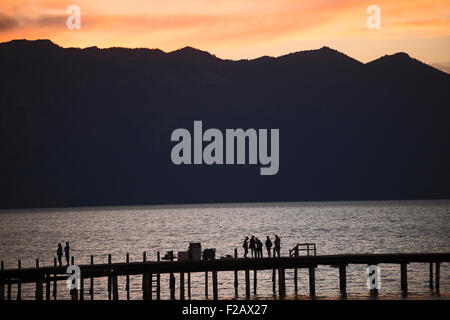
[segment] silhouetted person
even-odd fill
[[[256,236],[252,235],[250,240],[249,243],[249,247],[251,251],[251,254],[252,258],[256,257],[255,252],[256,244],[255,237]]]
[[[268,235],[267,238],[265,242],[266,249],[267,249],[268,256],[270,259],[271,255],[272,241],[270,239]]]
[[[66,261],[68,266],[70,263],[70,249],[69,242],[66,242],[66,246],[64,248]]]
[[[61,243],[58,243],[57,254],[57,256],[60,268],[62,266],[62,262],[63,250]]]
[[[275,251],[278,257],[280,257],[280,247],[281,249],[280,243],[281,241],[279,237],[277,236],[279,235],[275,235],[275,241],[274,239],[275,247]]]
[[[244,252],[244,258],[247,258],[248,250],[248,246],[249,246],[248,242],[249,238],[247,237],[246,237],[243,244]]]
[[[256,239],[256,256],[257,258],[261,258],[263,257],[263,253],[262,248],[263,248],[263,244],[257,237]]]

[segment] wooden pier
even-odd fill
[[[237,298],[239,284],[238,279],[239,272],[245,272],[245,298],[251,299],[251,291],[250,270],[253,274],[253,293],[256,294],[257,286],[257,270],[272,270],[273,293],[278,288],[278,295],[281,299],[286,296],[286,287],[285,270],[294,269],[294,289],[297,294],[297,269],[302,268],[309,270],[309,292],[312,297],[316,296],[315,283],[316,279],[315,270],[320,265],[336,267],[340,293],[345,297],[347,293],[347,265],[363,265],[370,266],[382,264],[395,264],[399,266],[399,274],[401,281],[401,289],[404,295],[408,293],[408,286],[407,267],[409,263],[422,263],[429,264],[429,278],[425,285],[438,294],[440,289],[440,271],[441,263],[450,262],[450,253],[418,253],[317,255],[314,248],[314,255],[300,256],[298,247],[293,249],[288,257],[272,258],[238,258],[236,249],[233,258],[210,260],[188,261],[161,261],[159,251],[155,261],[149,261],[144,253],[142,262],[130,262],[128,254],[122,263],[112,263],[111,255],[108,255],[108,263],[100,264],[94,264],[94,257],[91,255],[91,264],[79,265],[81,273],[81,288],[71,290],[71,300],[86,300],[85,295],[88,291],[90,300],[94,300],[94,278],[108,278],[108,300],[119,300],[118,277],[124,277],[126,281],[126,299],[130,299],[130,276],[142,275],[142,291],[144,300],[160,299],[162,288],[160,278],[161,274],[170,274],[169,287],[171,299],[175,299],[175,274],[179,274],[180,299],[185,299],[185,282],[187,274],[188,299],[191,299],[191,273],[203,273],[205,277],[205,298],[208,298],[208,284],[209,272],[212,276],[212,296],[214,300],[219,298],[217,274],[221,272],[234,272],[234,290]],[[36,259],[36,266],[32,268],[23,268],[19,260],[17,269],[5,269],[2,260],[0,272],[0,300],[11,300],[12,286],[16,286],[17,300],[21,300],[21,285],[25,283],[36,283],[35,298],[39,300],[57,300],[57,281],[66,281],[69,276],[66,272],[67,266],[57,267],[55,259],[54,266],[40,266]],[[377,290],[372,290],[370,294],[377,295]],[[89,285],[89,291],[85,290],[85,285]],[[72,257],[72,264],[76,263]]]

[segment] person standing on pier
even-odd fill
[[[280,247],[281,249],[280,243],[281,241],[279,237],[277,236],[279,235],[275,235],[275,241],[274,239],[275,247],[275,251],[278,257],[280,257]]]
[[[270,259],[271,255],[272,241],[270,239],[268,235],[267,238],[265,242],[266,249],[267,249],[268,256]]]
[[[69,242],[66,242],[66,246],[64,248],[66,261],[68,266],[70,263],[70,249]]]
[[[58,243],[57,254],[57,256],[60,268],[62,266],[62,262],[63,250],[61,243]]]
[[[249,246],[248,242],[249,238],[247,237],[246,237],[243,244],[244,252],[244,258],[247,258],[248,250],[248,246]]]
[[[251,251],[251,255],[253,259],[254,258],[256,257],[255,253],[255,249],[256,245],[255,237],[256,236],[252,235],[250,240],[249,242],[249,246]]]
[[[262,258],[263,256],[263,249],[262,251],[263,245],[260,239],[256,238],[256,257],[258,258]]]

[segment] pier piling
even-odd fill
[[[41,278],[40,278],[36,281],[35,298],[37,300],[43,300],[43,286]],[[39,268],[39,259],[36,259],[36,268]]]
[[[440,292],[440,262],[437,262],[436,265],[435,278],[435,289],[437,294],[441,293]]]
[[[144,273],[142,278],[143,280],[143,300],[151,300],[152,296],[151,291],[151,274],[147,273]]]
[[[276,269],[272,269],[272,289],[274,294],[276,294]]]
[[[130,300],[130,277],[127,273],[126,278],[126,287],[125,285],[126,292],[126,296],[127,300]],[[128,264],[130,261],[129,257],[129,253],[127,253],[126,256],[126,263]]]
[[[73,290],[72,288],[72,296],[73,300],[78,300],[78,289],[74,288]],[[71,265],[75,265],[74,255],[73,257],[72,255],[71,260]]]
[[[234,270],[234,282],[235,296],[237,299],[238,295],[238,270]],[[236,248],[235,247],[234,254],[235,259],[239,258],[238,257],[238,252]]]
[[[113,298],[114,302],[115,301],[119,300],[118,287],[118,276],[116,272],[114,272],[112,276],[112,288],[113,294],[112,292]],[[82,282],[82,279],[81,280]]]
[[[19,280],[17,284],[17,300],[21,300],[21,281]],[[21,260],[18,260],[18,270],[21,270]]]
[[[54,278],[53,285],[53,290],[52,295],[55,301],[57,298],[57,284],[56,275],[57,277],[56,273],[53,274]],[[58,258],[54,257],[54,266],[56,269],[57,265],[57,259]]]
[[[170,299],[175,300],[175,277],[173,273],[170,273],[170,281],[169,285],[170,289]]]
[[[172,300],[175,300],[175,284],[176,280],[174,275],[171,271],[170,276],[170,284],[169,282],[170,290],[170,296]],[[173,261],[173,253],[170,257],[170,261]]]
[[[11,280],[10,277],[7,281],[7,300],[11,300],[12,296],[11,298]]]
[[[142,276],[142,289],[144,293],[145,291],[144,292],[145,285],[145,273],[143,273]],[[146,253],[144,250],[143,255],[143,261],[145,264],[146,260]],[[145,297],[144,298],[145,300]]]
[[[148,299],[151,300],[153,299],[153,275],[154,274],[150,273],[148,275]]]
[[[218,300],[218,282],[217,271],[213,270],[215,271],[212,271],[213,281],[213,298],[214,300]]]
[[[309,287],[310,295],[311,297],[315,297],[315,268],[316,267],[313,266],[309,267]]]
[[[90,290],[89,288],[90,295],[90,299],[93,300],[94,300],[94,279],[92,276],[90,279]],[[95,256],[91,255],[90,260],[91,265],[94,265],[94,257]]]
[[[206,271],[205,274],[205,298],[208,299],[208,271]]]
[[[151,280],[151,274],[144,272],[142,275],[142,284],[143,296],[143,300],[150,300],[151,298],[151,286],[150,288]],[[143,255],[143,262],[146,262],[146,253],[144,250]]]
[[[84,279],[83,274],[80,274],[80,295],[79,297],[81,301],[84,300]]]
[[[70,290],[71,296],[71,300],[77,300],[77,294],[75,290],[77,289],[72,289]]]
[[[189,271],[187,275],[188,277],[187,276],[188,285],[188,299],[191,300],[191,274]]]
[[[234,272],[234,282],[235,296],[237,299],[238,295],[238,272],[236,269]]]
[[[401,286],[402,294],[405,295],[406,295],[408,290],[407,275],[407,264],[405,263],[401,263]]]
[[[347,296],[346,295],[346,265],[340,265],[339,268],[339,276],[340,292],[343,297]]]
[[[286,296],[285,278],[285,270],[284,268],[280,268],[279,270],[278,268],[279,277],[278,275],[279,293],[279,297],[282,298]]]
[[[185,298],[185,288],[184,283],[185,277],[183,272],[181,272],[180,275],[180,300],[184,300]]]
[[[36,283],[35,299],[38,300],[43,300],[43,283],[41,278],[39,278]]]
[[[378,295],[378,288],[377,290],[376,286],[372,286],[374,287],[371,287],[370,292],[370,297],[372,298],[376,298]],[[370,273],[369,275],[369,280],[372,281],[372,285],[376,284],[370,279]],[[375,273],[375,279],[376,279],[377,279],[378,275],[379,274]],[[369,264],[368,266],[370,267],[373,266]],[[373,272],[377,272],[376,270],[377,270],[376,268],[375,271]],[[377,265],[372,265],[375,266]],[[374,280],[376,281],[377,281],[377,280]]]
[[[255,269],[253,273],[254,273],[253,278],[253,292],[255,296],[257,293],[257,270]]]
[[[108,281],[107,285],[108,295],[108,300],[111,300],[112,296],[112,283],[111,275],[108,275],[107,279]],[[111,254],[108,254],[108,264],[110,265],[112,263],[112,259]]]
[[[432,292],[433,290],[433,263],[431,263],[433,262],[429,263],[429,288],[430,288]]]
[[[245,278],[246,294],[246,299],[250,299],[250,280],[249,269],[246,269],[245,272]]]
[[[46,273],[45,275],[46,289],[46,300],[50,300],[50,288],[51,290],[50,285],[51,285],[50,282],[50,273]],[[37,264],[37,268],[39,265],[39,260],[37,259],[36,258],[37,262],[36,260]]]
[[[156,299],[159,300],[160,300],[160,273],[157,273],[156,278],[157,278],[156,289]],[[160,253],[158,250],[157,255],[157,260],[159,263],[160,259]]]
[[[296,296],[298,293],[298,269],[296,268],[294,268],[294,290]]]
[[[294,268],[294,290],[296,296],[298,293],[298,272],[297,268]],[[295,248],[295,257],[298,257],[299,255],[299,248],[298,244]]]

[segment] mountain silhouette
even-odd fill
[[[158,49],[98,48],[63,48],[47,40],[14,40],[0,44],[1,85],[0,90],[0,208],[188,203],[333,200],[372,200],[449,198],[450,194],[450,76],[403,53],[387,55],[368,63],[362,63],[342,53],[327,47],[274,57],[265,56],[250,60],[223,60],[207,52],[190,47],[167,53]],[[203,165],[175,166],[170,159],[172,130],[185,127],[192,132],[194,120],[202,120],[204,128],[244,128],[280,128],[280,170],[276,176],[259,176],[259,165],[212,166]]]

